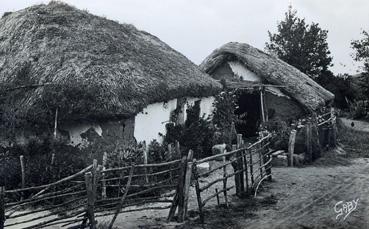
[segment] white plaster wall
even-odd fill
[[[200,116],[201,118],[204,114],[204,118],[208,118],[211,114],[212,115],[214,108],[213,103],[215,99],[212,95],[211,97],[209,97],[201,98],[200,107]]]
[[[177,99],[173,99],[165,103],[161,102],[148,105],[144,110],[135,116],[135,121],[134,136],[138,142],[145,141],[147,145],[154,139],[158,140],[158,142],[162,142],[162,140],[158,133],[166,134],[165,125],[169,122],[171,112],[176,109],[177,103]]]
[[[229,65],[234,74],[239,77],[242,77],[244,81],[261,82],[262,80],[262,78],[257,75],[253,72],[246,68],[242,63],[234,61],[231,61],[227,63],[229,64]]]
[[[165,107],[163,102],[148,105],[144,110],[135,116],[135,121],[134,136],[138,142],[144,141],[148,144],[155,139],[161,143],[163,139],[159,135],[159,133],[166,134],[166,130],[165,126],[170,119],[170,115],[172,111],[176,109],[177,105],[177,99],[168,101]],[[187,100],[184,106],[184,120],[188,119],[187,118],[187,113],[186,111],[189,106],[193,106],[196,101],[201,100],[200,105],[200,117],[204,114],[206,119],[212,113],[214,109],[213,104],[215,97],[196,98],[190,97],[185,99]]]
[[[65,126],[63,126],[63,130],[68,131],[70,137],[70,141],[69,144],[75,146],[79,145],[83,146],[88,143],[84,141],[84,140],[81,136],[81,134],[85,133],[87,131],[91,128],[100,136],[102,136],[102,130],[101,126],[97,123],[94,123],[90,122],[92,123],[79,123],[69,124]]]

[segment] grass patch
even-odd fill
[[[348,155],[348,157],[355,157],[353,158],[362,157],[369,157],[369,133],[367,132],[359,131],[346,127],[338,118],[337,122],[338,132],[338,140],[342,145],[343,143],[344,148]]]

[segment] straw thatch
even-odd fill
[[[206,58],[200,66],[206,73],[211,74],[218,67],[226,61],[232,61],[237,60],[244,64],[247,68],[263,78],[267,83],[284,86],[281,90],[288,95],[295,99],[305,108],[309,111],[313,111],[326,104],[334,99],[334,95],[330,92],[326,90],[299,70],[275,57],[267,54],[247,44],[232,42],[224,45],[220,48],[216,50]]]
[[[58,107],[61,118],[103,117],[130,116],[134,115],[147,105],[156,102],[165,101],[175,98],[187,96],[199,97],[213,95],[221,89],[221,85],[199,70],[197,66],[185,57],[151,34],[137,29],[131,25],[118,23],[89,13],[60,2],[52,2],[47,5],[38,5],[15,12],[5,14],[0,21],[0,85],[4,84],[16,86],[25,85],[36,85],[36,87],[26,87],[21,90],[17,90],[17,97],[15,102],[19,108],[19,112],[26,117],[38,116],[42,113],[53,111]]]

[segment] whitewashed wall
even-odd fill
[[[227,63],[229,64],[229,65],[234,74],[239,77],[242,77],[244,81],[259,82],[263,81],[262,80],[262,78],[251,71],[245,67],[242,63],[233,61],[231,61]]]
[[[212,96],[210,97],[203,98],[201,99],[200,108],[200,116],[201,118],[204,114],[204,118],[208,118],[213,113],[214,109],[213,102],[214,104],[215,99],[216,98]]]
[[[166,134],[166,125],[170,120],[170,116],[177,106],[177,98],[164,103],[165,102],[150,104],[134,117],[134,127],[133,134],[138,143],[144,141],[148,144],[155,139],[161,143],[163,139],[160,137],[159,133]],[[90,129],[93,129],[101,138],[103,134],[103,124],[96,122],[85,122],[83,123],[75,123],[63,126],[63,129],[69,133],[69,145],[84,147],[89,144],[86,139],[82,138],[81,135]],[[214,109],[213,107],[214,97],[194,98],[186,98],[186,103],[184,107],[185,111],[188,107],[193,105],[196,101],[200,100],[200,116],[209,117],[212,113]],[[187,115],[184,111],[184,120],[187,120]]]
[[[71,125],[71,124],[64,126],[63,129],[69,133],[69,138],[70,136],[69,143],[71,145],[76,146],[78,145],[82,147],[86,146],[89,143],[86,140],[81,137],[81,133],[82,134],[86,132],[90,129],[92,129],[100,136],[102,136],[102,130],[101,126],[97,123],[91,122],[86,122],[84,123],[75,123]]]
[[[177,99],[173,99],[175,100],[170,100],[165,107],[163,102],[159,103],[151,104],[145,108],[142,112],[136,115],[135,120],[135,124],[134,135],[135,139],[139,142],[144,141],[148,144],[155,139],[159,142],[162,142],[162,139],[159,135],[159,133],[166,134],[166,130],[165,125],[169,122],[171,112],[176,109],[177,105]],[[213,107],[214,97],[206,97],[204,98],[186,98],[187,101],[184,107],[185,110],[190,106],[192,106],[196,101],[201,100],[200,105],[200,116],[204,115],[207,117],[212,114],[214,109]],[[184,111],[184,119],[186,120],[188,115]]]
[[[163,142],[159,135],[159,133],[165,134],[165,125],[169,122],[171,112],[176,109],[177,103],[177,99],[173,99],[164,104],[163,102],[151,104],[144,108],[142,112],[138,113],[135,118],[134,136],[138,142],[144,141],[148,144],[154,139],[158,140],[159,142]]]

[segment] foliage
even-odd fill
[[[172,144],[176,142],[174,141],[179,141],[181,146],[181,151],[183,155],[186,155],[191,148],[194,152],[194,158],[200,158],[212,155],[211,154],[211,149],[213,145],[213,134],[215,130],[213,124],[209,118],[199,117],[196,118],[195,114],[199,113],[196,110],[196,106],[192,106],[187,109],[187,119],[184,125],[176,125],[173,123],[168,123],[166,126],[167,132],[164,138],[163,145]]]
[[[333,93],[335,95],[334,102],[334,106],[342,109],[350,107],[346,100],[346,98],[350,100],[354,100],[355,96],[354,92],[351,87],[349,78],[345,75],[341,75],[335,76],[332,72],[328,71],[321,75],[315,80],[326,89]]]
[[[143,162],[143,158],[144,146],[141,144],[127,144],[129,145],[117,146],[112,152],[108,152],[107,165],[107,167],[123,167],[128,166],[132,164],[142,164]]]
[[[270,42],[266,44],[266,50],[276,55],[281,59],[313,78],[314,78],[327,71],[331,65],[332,59],[327,42],[327,37],[328,31],[320,28],[318,23],[307,24],[304,19],[296,17],[297,11],[293,11],[291,7],[285,14],[285,19],[278,24],[278,33],[273,34],[268,30]]]
[[[274,149],[282,149],[287,150],[288,148],[289,137],[291,132],[291,126],[286,123],[285,121],[281,120],[271,120],[273,121],[268,121],[264,123],[261,129],[263,130],[264,129],[272,133],[271,145],[270,147]]]
[[[235,137],[234,123],[236,123],[237,119],[236,115],[234,113],[236,106],[236,102],[237,96],[234,91],[228,90],[215,96],[215,100],[213,104],[214,108],[213,115],[213,119],[212,121],[219,136],[216,140],[216,143],[225,143],[231,145]]]
[[[88,152],[82,151],[77,148],[71,146],[67,146],[58,142],[45,141],[43,142],[32,141],[25,146],[16,145],[8,149],[0,147],[0,177],[2,177],[2,183],[9,189],[18,188],[21,180],[21,173],[19,156],[23,154],[25,161],[25,168],[26,186],[35,186],[50,183],[75,173],[81,170],[91,163]],[[55,161],[53,167],[51,164],[52,152],[55,152]]]
[[[148,146],[148,163],[158,163],[169,160],[167,159],[169,158],[165,158],[166,147],[155,140],[153,140]]]
[[[369,34],[368,32],[363,30],[362,32],[363,38],[356,40],[352,41],[351,45],[355,52],[354,56],[354,60],[356,61],[363,62],[364,66],[363,67],[365,78],[365,87],[364,92],[366,96],[366,98],[369,98]]]
[[[368,114],[368,106],[366,101],[364,101],[360,100],[362,101],[357,101],[352,104],[351,107],[351,115],[353,119],[359,119],[366,118]]]

